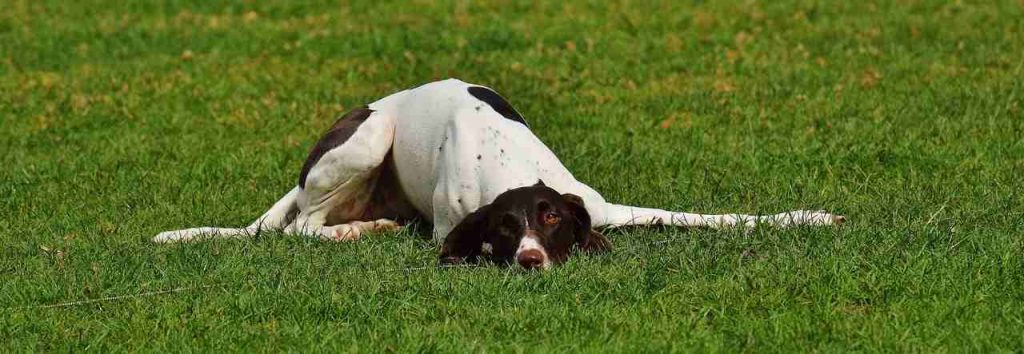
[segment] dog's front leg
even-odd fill
[[[722,214],[717,215],[676,212],[650,208],[645,208],[607,203],[604,208],[605,218],[596,222],[594,226],[615,227],[634,225],[669,225],[685,227],[707,227],[714,228],[753,227],[759,224],[765,224],[783,227],[790,227],[803,225],[818,226],[836,225],[847,221],[844,216],[831,214],[824,211],[811,211],[803,210],[786,212],[772,215]]]
[[[456,222],[461,220],[464,215],[459,214],[460,210],[457,204],[452,203],[453,195],[451,195],[444,179],[439,180],[432,198],[433,211],[432,222],[433,226],[432,239],[441,244],[447,235],[454,229]],[[454,195],[454,202],[458,202],[460,198]]]

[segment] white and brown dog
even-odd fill
[[[196,228],[159,233],[154,242],[190,241],[200,238],[233,238],[253,236],[262,230],[280,230],[287,234],[311,235],[327,240],[354,240],[366,231],[393,230],[406,220],[421,218],[433,222],[433,238],[441,244],[441,261],[456,262],[490,253],[495,259],[520,263],[525,268],[541,268],[564,261],[574,248],[590,252],[610,249],[610,242],[593,228],[661,224],[689,227],[750,227],[760,223],[782,226],[839,224],[845,218],[820,211],[795,211],[766,216],[740,215],[704,215],[612,204],[590,187],[576,180],[505,99],[489,88],[453,79],[449,79],[398,92],[351,112],[340,118],[312,149],[298,177],[298,184],[247,228]]]

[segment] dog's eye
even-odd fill
[[[544,222],[549,225],[553,225],[559,223],[562,217],[555,213],[546,213],[544,216]]]

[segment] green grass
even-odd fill
[[[984,1],[968,4],[925,1],[815,3],[810,1],[614,3],[592,1],[536,5],[508,2],[361,2],[347,6],[318,2],[260,1],[231,5],[194,2],[5,1],[0,21],[0,351],[129,351],[198,350],[497,351],[1018,351],[1024,349],[1024,37],[1024,2]],[[243,226],[294,185],[307,150],[338,114],[392,92],[448,76],[492,86],[507,96],[576,176],[616,202],[711,213],[826,209],[849,216],[850,222],[838,228],[738,231],[635,229],[609,232],[615,253],[576,259],[543,274],[496,267],[435,269],[436,245],[407,233],[374,235],[352,243],[326,243],[271,234],[251,241],[156,246],[147,240],[159,231],[200,225]],[[52,308],[38,306],[178,288],[182,291]]]

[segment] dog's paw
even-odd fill
[[[770,216],[767,221],[771,224],[782,227],[788,227],[804,225],[815,226],[826,226],[843,224],[846,220],[846,216],[831,214],[823,210],[812,211],[804,210],[786,212]]]
[[[354,241],[360,239],[362,235],[362,231],[358,226],[349,224],[341,224],[329,227],[326,227],[321,230],[322,238],[326,240],[339,242],[344,241]]]
[[[395,232],[400,230],[404,227],[394,221],[387,219],[380,219],[373,221],[358,221],[321,228],[322,238],[333,241],[352,241],[360,239],[365,233],[384,232]]]
[[[376,231],[381,231],[394,232],[401,231],[404,227],[397,222],[392,220],[386,219],[379,219],[373,222],[373,229]]]

